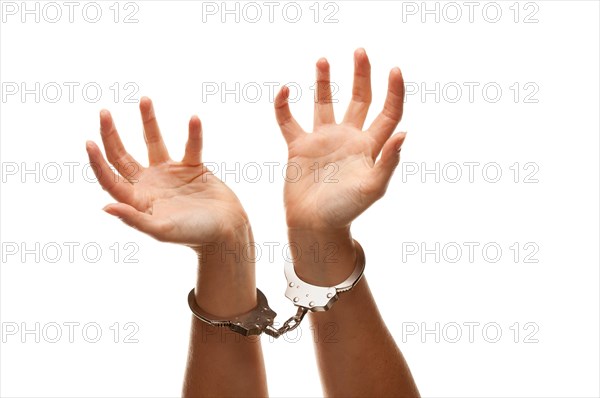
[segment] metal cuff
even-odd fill
[[[291,300],[295,306],[302,307],[314,312],[323,311],[327,311],[339,298],[338,294],[352,289],[360,280],[364,272],[365,266],[365,257],[364,252],[360,244],[354,239],[356,251],[356,259],[354,271],[347,279],[333,287],[325,287],[312,285],[300,279],[296,273],[292,262],[286,262],[284,268],[285,275],[287,282],[287,286],[285,294],[287,298]]]
[[[268,306],[268,302],[264,294],[258,288],[256,289],[257,297],[257,306],[253,309],[241,315],[236,316],[229,320],[221,320],[201,309],[196,302],[195,293],[195,289],[191,290],[188,296],[188,303],[193,314],[202,321],[210,325],[218,327],[228,327],[232,330],[245,336],[261,334],[268,326],[272,325],[277,314]]]

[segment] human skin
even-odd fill
[[[249,311],[256,306],[255,265],[251,256],[222,255],[224,250],[239,247],[253,247],[253,236],[248,217],[236,195],[202,164],[202,127],[198,116],[191,117],[185,155],[181,161],[172,160],[162,139],[151,100],[145,97],[140,100],[140,108],[144,130],[144,138],[148,147],[149,167],[144,167],[126,152],[109,111],[103,109],[100,114],[101,136],[108,163],[95,143],[88,141],[85,146],[100,185],[118,202],[106,206],[104,210],[129,225],[161,241],[182,244],[192,248],[198,256],[198,275],[195,287],[196,303],[207,312],[223,319]],[[199,396],[268,396],[262,349],[259,340],[232,334],[229,330],[208,325],[193,316],[187,365],[182,395],[186,397]],[[108,161],[120,172],[119,177],[110,169]]]
[[[388,90],[384,108],[367,130],[363,128],[372,97],[370,77],[371,69],[369,60],[364,49],[357,49],[354,55],[355,68],[352,99],[342,122],[336,124],[331,97],[330,68],[326,59],[320,59],[316,66],[317,89],[315,95],[313,130],[308,134],[293,118],[288,103],[289,88],[283,87],[275,100],[275,111],[277,120],[288,147],[288,161],[294,163],[300,177],[291,182],[287,179],[284,189],[284,200],[289,241],[297,248],[293,254],[296,273],[306,282],[322,286],[334,286],[347,278],[355,267],[356,253],[350,229],[352,221],[384,195],[394,171],[400,160],[400,150],[407,134],[403,133],[392,134],[402,118],[404,98],[404,81],[399,67],[392,69],[389,76]],[[419,393],[405,360],[379,313],[365,277],[351,291],[340,295],[340,299],[327,312],[311,312],[309,316],[313,328],[322,334],[333,325],[336,331],[335,342],[315,338],[315,348],[324,394],[328,396],[360,397],[371,396],[417,397]],[[330,263],[323,261],[333,253]]]
[[[296,256],[294,263],[298,275],[307,282],[330,287],[343,280],[353,271],[356,255],[350,230],[351,222],[384,194],[399,159],[399,152],[406,134],[391,135],[401,118],[404,93],[401,71],[395,67],[390,74],[388,94],[383,110],[366,132],[362,130],[371,99],[369,61],[363,49],[355,52],[355,74],[352,100],[342,123],[336,125],[330,100],[329,65],[324,58],[317,63],[317,84],[313,133],[307,135],[292,117],[287,102],[289,90],[283,87],[275,102],[277,119],[289,148],[289,160],[301,168],[301,180],[286,183],[284,194],[289,239],[305,253],[318,249],[316,256]],[[190,120],[185,156],[181,162],[171,160],[158,128],[151,100],[142,97],[140,105],[150,165],[144,168],[125,151],[109,112],[103,110],[100,115],[102,139],[108,160],[124,178],[119,178],[113,173],[96,144],[88,141],[86,148],[101,186],[119,202],[103,208],[106,212],[161,241],[183,244],[193,249],[198,255],[198,276],[195,290],[198,306],[221,319],[247,312],[256,305],[254,264],[246,259],[237,261],[219,251],[236,247],[253,247],[253,237],[248,218],[236,195],[202,165],[202,128],[197,116]],[[315,330],[327,329],[328,325],[337,325],[336,344],[318,338],[315,345],[324,393],[329,396],[419,396],[418,391],[406,363],[379,313],[364,276],[353,290],[347,293],[327,312],[313,313],[309,316]],[[264,396],[268,394],[260,340],[233,336],[224,329],[213,328],[193,317],[183,396]],[[329,264],[322,261],[332,244],[336,249],[334,263]],[[336,183],[331,184],[325,181],[331,170],[334,165]]]

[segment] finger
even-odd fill
[[[316,74],[317,86],[315,92],[314,123],[315,128],[321,125],[335,123],[331,91],[330,72],[330,68],[329,64],[325,58],[320,58],[316,65]]]
[[[372,100],[371,81],[371,68],[369,60],[365,50],[361,48],[355,51],[354,56],[354,77],[352,99],[344,118],[344,122],[356,126],[358,129],[362,129]]]
[[[201,159],[202,145],[202,127],[200,119],[195,115],[190,119],[189,126],[189,132],[188,139],[185,150],[185,154],[182,163],[187,165],[194,166],[200,165],[202,161]]]
[[[289,89],[287,86],[283,86],[277,95],[275,101],[275,108],[276,118],[283,136],[288,144],[300,136],[304,131],[294,118],[291,113],[288,100],[289,98]]]
[[[102,110],[100,113],[100,122],[101,136],[107,159],[122,176],[132,182],[137,182],[137,179],[142,172],[144,168],[126,151],[115,126],[113,118],[108,110]]]
[[[376,151],[374,154],[374,158],[376,157],[383,146],[396,128],[402,117],[403,112],[404,96],[405,91],[403,78],[400,69],[396,67],[390,72],[388,86],[388,90],[383,110],[374,121],[368,130],[375,140],[377,144]]]
[[[370,178],[371,190],[375,195],[377,197],[381,197],[385,192],[392,176],[400,160],[400,150],[406,136],[406,132],[396,134],[386,141],[383,147],[381,157],[374,166],[372,170],[372,177]]]
[[[122,203],[115,204],[109,204],[103,210],[114,216],[118,217],[126,224],[150,235],[159,240],[166,240],[168,234],[173,227],[172,224],[166,221],[159,221],[151,215],[137,210],[132,206]]]
[[[114,173],[103,156],[98,146],[93,141],[86,141],[86,148],[92,168],[101,186],[105,190],[114,198],[118,201],[132,204],[134,200],[134,189],[131,183],[125,180]]]
[[[170,159],[166,146],[163,141],[155,115],[155,113],[152,102],[148,97],[142,97],[140,101],[140,108],[144,129],[144,137],[147,145],[150,165],[153,165],[166,162]]]

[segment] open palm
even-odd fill
[[[86,146],[91,164],[102,187],[120,203],[105,206],[105,211],[120,218],[126,223],[160,240],[184,244],[193,247],[206,243],[219,241],[223,237],[248,224],[248,218],[236,195],[204,166],[201,161],[202,143],[201,121],[195,116],[189,121],[189,134],[184,157],[181,162],[171,160],[161,136],[151,100],[145,97],[140,100],[140,109],[144,126],[144,136],[148,149],[150,167],[143,167],[125,150],[109,112],[104,110],[100,115],[102,139],[108,160],[121,175],[116,175],[111,169],[96,144],[88,140]]]
[[[288,103],[289,89],[283,86],[275,101],[276,116],[283,135],[288,145],[288,174],[285,185],[284,194],[288,227],[293,228],[321,229],[346,227],[360,214],[385,193],[391,177],[399,161],[399,152],[406,133],[392,134],[402,117],[404,96],[404,84],[401,72],[397,67],[390,72],[388,90],[384,108],[367,130],[362,131],[371,100],[370,63],[363,48],[355,52],[355,70],[352,99],[342,123],[336,124],[332,104],[329,65],[325,58],[317,61],[317,86],[315,104],[313,133],[307,134],[291,115]],[[381,152],[381,159],[376,160]]]

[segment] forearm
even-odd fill
[[[309,317],[316,334],[315,349],[325,396],[390,396],[415,397],[419,394],[407,364],[383,321],[364,276],[361,281],[349,292],[341,293],[339,299],[329,311],[311,313]],[[333,245],[338,249],[334,261],[329,264],[321,264],[320,270],[314,259],[306,256],[296,258],[297,270],[298,275],[310,283],[332,286],[344,280],[353,271],[354,261],[352,239],[349,232],[340,234],[324,234],[320,232],[315,233],[313,239],[306,232],[290,231],[290,241],[296,243],[302,248],[306,248],[308,243],[321,247],[328,244]]]
[[[336,333],[329,339],[315,339],[315,347],[325,396],[355,396],[359,397],[374,396],[415,397],[419,394],[409,369],[399,349],[380,315],[365,278],[360,281],[351,291],[340,294],[340,299],[329,311],[311,314],[310,319],[314,329],[318,331],[318,336],[323,336],[326,328],[331,330],[332,325]]]
[[[261,345],[258,336],[245,337],[228,329],[210,326],[193,316],[187,366],[183,390],[183,397],[214,396],[250,396],[255,397],[268,395]],[[217,317],[225,319],[247,312],[256,306],[256,293],[254,263],[241,253],[252,239],[252,234],[248,232],[229,237],[222,241],[203,245],[200,249],[197,283],[195,289],[197,305],[205,311]]]

